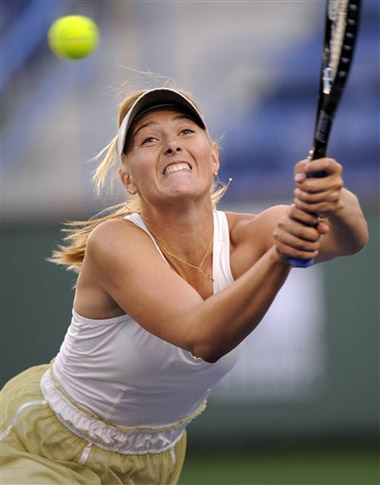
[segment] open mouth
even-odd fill
[[[192,168],[190,164],[186,162],[177,162],[170,164],[164,168],[163,173],[163,175],[168,175],[170,174],[184,171],[191,172]]]

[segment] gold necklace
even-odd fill
[[[157,241],[159,245],[165,252],[179,261],[194,269],[195,269],[204,276],[208,278],[209,281],[214,282],[214,280],[209,274],[205,272],[202,268],[205,262],[213,242],[213,234],[207,248],[207,250],[199,266],[194,265],[186,261],[173,253],[167,249],[163,243],[155,236],[154,236]]]

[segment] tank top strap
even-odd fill
[[[214,210],[214,233],[213,256],[213,267],[214,293],[215,293],[224,289],[234,282],[234,280],[230,266],[230,237],[227,217],[225,213],[226,212]]]
[[[157,250],[166,263],[170,266],[163,253],[162,252],[155,239],[149,230],[146,226],[142,218],[139,213],[133,213],[124,217],[124,219],[128,220],[145,231],[149,236],[152,240]]]

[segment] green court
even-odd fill
[[[210,454],[206,452],[200,455],[189,452],[182,474],[181,485],[280,485],[375,485],[380,483],[379,464],[379,451],[374,448],[361,450],[291,451],[269,451],[263,452],[255,451],[238,454]]]

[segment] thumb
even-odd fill
[[[322,235],[327,234],[330,232],[330,226],[325,222],[321,222],[321,221],[317,223],[317,228],[318,232]]]

